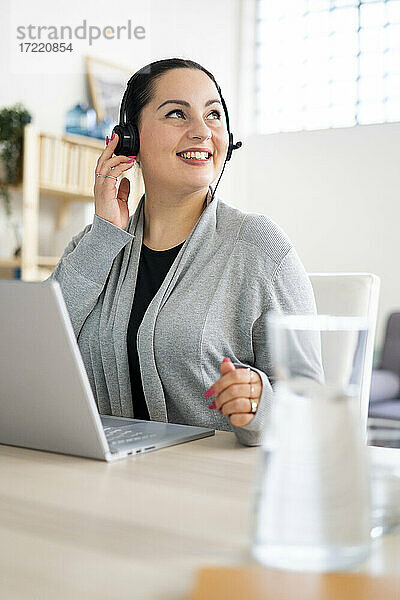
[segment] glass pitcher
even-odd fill
[[[366,435],[361,419],[361,385],[363,380],[366,344],[369,331],[368,321],[355,317],[311,315],[302,316],[269,314],[268,321],[270,351],[274,368],[271,421],[266,424],[264,443],[256,474],[253,518],[252,553],[256,560],[271,567],[309,571],[329,571],[349,568],[366,559],[370,551],[371,510]]]

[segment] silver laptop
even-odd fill
[[[92,391],[58,281],[34,282],[25,282],[3,279],[0,283],[0,443],[110,461],[213,435],[216,431],[207,428],[100,415]]]

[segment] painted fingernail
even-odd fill
[[[133,159],[136,158],[136,155],[134,156],[129,156],[127,157]]]
[[[132,158],[127,161],[129,163],[130,163],[134,161],[134,158]]]
[[[215,401],[212,401],[209,405],[208,407],[211,409],[215,409],[216,407]]]
[[[113,140],[115,136],[115,131],[112,132],[111,140]]]
[[[210,387],[205,393],[205,395],[204,393],[205,398],[211,397],[211,396],[215,395],[215,391],[213,387]]]
[[[231,362],[230,358],[226,357],[225,357],[222,362]]]
[[[109,139],[107,135],[106,137],[106,145],[108,145],[109,141]]]

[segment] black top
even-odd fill
[[[183,243],[167,250],[161,251],[153,250],[142,244],[134,297],[127,333],[127,345],[131,386],[134,418],[139,419],[150,420],[143,390],[137,348],[137,333],[141,322],[149,304],[159,289],[178,253]]]

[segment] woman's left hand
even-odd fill
[[[258,373],[249,368],[236,368],[229,358],[224,358],[220,366],[221,376],[205,393],[205,397],[215,397],[215,401],[211,402],[209,409],[218,409],[223,414],[228,416],[232,424],[239,427],[247,425],[252,421],[260,399],[262,390],[262,380]]]

